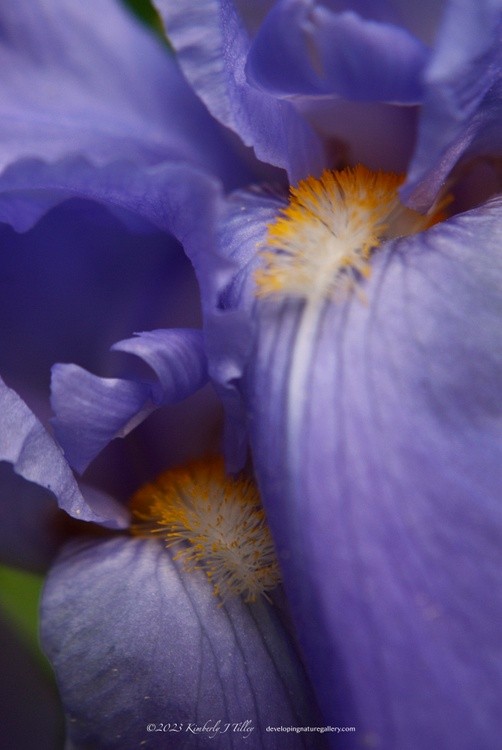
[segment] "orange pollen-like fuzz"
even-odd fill
[[[151,483],[144,486],[133,496],[130,505],[133,517],[131,532],[138,536],[160,535],[169,547],[176,546],[175,559],[182,560],[187,571],[202,568],[213,585],[214,593],[223,599],[233,595],[242,595],[246,602],[251,602],[277,587],[280,581],[280,573],[271,536],[256,486],[249,477],[232,478],[225,473],[223,460],[217,456],[191,462],[185,466],[168,470]]]
[[[358,281],[370,274],[370,259],[373,252],[383,241],[416,233],[428,228],[444,218],[445,201],[435,207],[425,216],[406,207],[399,200],[398,189],[405,176],[392,173],[373,172],[361,165],[340,171],[326,170],[319,178],[309,177],[290,190],[289,203],[269,226],[267,240],[260,254],[264,265],[255,272],[257,297],[276,295],[296,296],[304,299],[335,298],[339,292],[351,290]]]

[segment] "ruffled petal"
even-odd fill
[[[291,105],[253,88],[247,83],[244,70],[250,42],[247,31],[232,2],[217,0],[185,0],[175,3],[157,0],[155,4],[165,21],[170,40],[176,49],[180,64],[188,80],[216,119],[238,134],[246,145],[252,146],[258,158],[270,164],[286,169],[293,183],[310,174],[318,174],[324,166],[324,157],[320,143],[315,134]]]
[[[144,220],[146,227],[174,233],[184,215],[188,215],[191,221],[197,215],[200,201],[212,195],[216,189],[217,182],[200,169],[181,164],[165,163],[150,167],[145,167],[125,160],[97,166],[80,156],[74,156],[49,164],[33,159],[23,160],[6,169],[0,177],[0,221],[10,224],[19,232],[28,231],[51,207],[71,198],[82,198],[100,203],[127,220],[128,215]],[[182,217],[178,215],[180,210],[184,211]]]
[[[66,457],[72,467],[82,473],[93,459],[115,438],[125,436],[158,407],[183,400],[207,383],[207,364],[201,331],[186,329],[152,331],[138,334],[136,338],[118,342],[111,349],[132,354],[138,357],[151,367],[158,380],[154,383],[139,380],[98,377],[73,364],[57,364],[52,369],[51,403],[56,416],[53,422],[56,437],[64,449]]]
[[[285,583],[301,640],[327,722],[354,724],[373,747],[396,750],[435,747],[453,750],[497,746],[502,731],[497,697],[502,688],[499,624],[502,610],[499,592],[502,462],[500,382],[502,378],[501,303],[502,269],[500,253],[502,202],[498,201],[439,225],[422,234],[387,245],[374,258],[372,275],[359,296],[320,307],[308,341],[301,332],[305,313],[300,302],[264,302],[258,314],[259,339],[246,384],[255,467],[285,575]],[[291,387],[300,366],[304,378]]]
[[[42,642],[55,670],[67,716],[69,737],[76,748],[99,747],[124,750],[140,747],[206,747],[211,733],[206,727],[218,725],[214,732],[217,748],[240,748],[247,733],[249,748],[284,748],[274,733],[265,731],[268,725],[302,725],[318,721],[306,680],[277,609],[261,603],[246,605],[238,598],[219,604],[203,572],[185,573],[158,541],[120,538],[99,543],[80,541],[67,546],[47,579],[42,605]],[[320,736],[288,734],[287,748],[323,747]],[[237,730],[231,726],[244,722],[252,731]],[[194,734],[197,725],[207,730]]]
[[[187,85],[173,57],[164,45],[117,2],[110,0],[90,0],[84,4],[76,4],[69,0],[20,0],[15,7],[6,5],[1,10],[0,65],[3,71],[0,92],[1,133],[0,164],[1,169],[23,159],[36,157],[52,163],[78,154],[96,167],[124,160],[147,168],[168,160],[189,162],[232,180],[232,172],[239,171],[239,160],[222,131],[208,114]],[[127,182],[122,189],[127,194]]]
[[[129,353],[140,358],[150,366],[158,378],[158,386],[152,390],[152,400],[158,406],[182,400],[203,386],[207,381],[207,365],[202,332],[198,330],[188,329],[155,330],[138,334],[134,337],[114,344],[113,350]]]
[[[444,185],[450,172],[460,159],[500,156],[502,149],[502,131],[500,124],[502,113],[502,46],[500,42],[502,29],[502,7],[499,0],[456,0],[448,5],[430,64],[425,73],[426,94],[418,134],[417,146],[402,194],[407,203],[418,210],[427,211]]]
[[[71,201],[54,209],[27,233],[18,234],[5,225],[0,228],[2,259],[0,306],[0,372],[45,425],[52,415],[49,403],[50,370],[54,362],[76,362],[87,370],[111,377],[123,377],[138,368],[132,358],[110,353],[110,345],[138,331],[162,328],[200,327],[200,296],[193,270],[179,243],[164,234],[131,234],[103,208],[91,202]],[[219,439],[219,404],[208,388],[152,417],[123,442],[117,440],[93,464],[85,479],[123,502],[141,484],[164,469],[170,463],[183,461],[211,450]],[[190,196],[201,223],[189,221],[186,213],[173,205],[173,221],[186,244],[206,248],[209,236],[207,215],[203,180],[191,184],[180,177],[181,202]],[[155,377],[143,366],[142,378],[154,381]]]
[[[59,446],[55,442],[20,397],[0,379],[0,460],[10,463],[18,476],[51,493],[57,499],[59,506],[70,515],[81,520],[100,522],[111,527],[121,527],[125,525],[123,515],[115,505],[109,505],[98,514],[85,501]],[[35,518],[39,519],[42,524],[46,523],[45,514],[50,512],[47,492],[38,492],[31,488],[23,489],[18,504],[15,496],[6,496],[2,491],[3,513],[12,514],[12,520],[8,522],[16,537],[21,537],[27,521],[16,517],[29,511],[30,506],[34,506]],[[8,487],[12,489],[11,478],[7,473],[4,478]],[[11,538],[6,534],[6,544],[13,543]]]
[[[410,104],[420,102],[422,97],[422,71],[428,59],[428,51],[426,46],[402,27],[372,18],[363,18],[355,9],[336,13],[324,5],[313,3],[309,0],[281,0],[274,7],[261,27],[250,51],[246,67],[248,79],[262,89],[279,96],[298,95],[318,96],[332,94],[354,101],[379,101]]]

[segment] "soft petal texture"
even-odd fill
[[[327,722],[354,723],[373,748],[419,750],[425,747],[459,750],[498,747],[502,730],[499,703],[502,669],[500,625],[502,605],[498,583],[501,565],[502,407],[500,388],[502,377],[501,307],[502,270],[500,253],[502,204],[500,200],[439,225],[425,233],[389,244],[374,256],[372,275],[359,296],[321,306],[301,392],[292,392],[289,385],[302,310],[301,303],[266,301],[259,313],[259,341],[247,379],[246,395],[256,472],[284,570],[286,586],[300,638]]]
[[[428,49],[407,31],[394,24],[360,16],[355,8],[341,12],[334,12],[323,4],[305,0],[280,0],[268,16],[260,29],[249,54],[246,70],[250,82],[278,96],[299,95],[315,96],[333,94],[350,100],[416,103],[422,99],[421,75],[428,58]]]
[[[320,143],[315,134],[289,103],[280,101],[269,95],[252,88],[246,81],[244,69],[250,44],[250,38],[232,0],[185,0],[175,3],[165,0],[156,0],[155,4],[165,21],[169,38],[176,50],[180,64],[188,80],[216,119],[238,134],[247,146],[252,146],[258,159],[287,170],[290,179],[294,182],[311,173],[317,174],[324,167],[324,157]]]
[[[177,747],[197,748],[208,746],[207,734],[198,737],[186,729],[189,724],[251,722],[254,730],[244,743],[252,749],[323,747],[320,736],[290,735],[280,737],[266,731],[267,725],[302,725],[317,721],[303,673],[276,608],[260,603],[249,607],[236,597],[220,606],[203,572],[184,573],[159,541],[119,538],[101,543],[80,541],[67,546],[49,576],[42,602],[42,638],[45,650],[53,663],[67,714],[69,737],[76,748],[105,748],[123,750],[146,746],[154,748]],[[213,740],[218,748],[240,748],[243,744],[242,734],[229,731]],[[148,733],[146,727],[151,724],[181,727],[181,731]]]
[[[0,177],[0,221],[10,224],[19,232],[29,230],[42,215],[55,205],[70,198],[80,198],[94,201],[102,204],[126,217],[130,215],[144,221],[150,228],[176,233],[176,228],[183,219],[183,214],[179,217],[180,208],[192,219],[201,210],[200,203],[216,190],[216,181],[198,168],[172,163],[166,163],[145,167],[124,160],[96,166],[81,156],[71,156],[48,165],[37,159],[22,160],[7,169]]]
[[[426,92],[418,135],[418,142],[402,195],[409,205],[419,210],[427,210],[433,202],[439,190],[443,188],[450,172],[459,160],[480,156],[488,157],[499,156],[502,152],[502,129],[500,125],[502,114],[502,3],[498,0],[451,0],[447,7],[430,65],[425,74]]]
[[[51,403],[56,416],[53,422],[55,434],[71,466],[82,473],[96,456],[113,438],[125,436],[158,407],[184,399],[207,383],[207,365],[201,331],[189,329],[171,329],[146,332],[116,344],[111,348],[135,355],[151,367],[157,377],[157,382],[134,379],[104,378],[92,374],[77,365],[67,364],[56,364],[52,370],[52,392]]]
[[[113,527],[125,525],[114,505],[96,512],[84,500],[69,466],[64,458],[61,449],[18,395],[0,379],[0,413],[2,417],[0,432],[0,460],[12,464],[15,473],[24,479],[52,493],[56,498],[60,507],[72,516],[81,520],[97,521]],[[9,502],[10,512],[23,514],[28,511],[27,505],[43,502],[46,509],[46,494],[31,492],[23,495],[16,509],[13,498],[3,498],[3,502]],[[35,507],[35,515],[40,515],[40,509]]]
[[[4,5],[0,14],[0,63],[3,73],[0,91],[2,123],[1,131],[0,165],[4,167],[23,159],[37,157],[52,163],[73,155],[80,155],[97,167],[124,160],[147,168],[168,160],[191,162],[233,180],[239,169],[239,157],[234,153],[231,159],[229,141],[188,87],[168,49],[118,2],[111,0],[89,0],[85,3],[76,3],[71,0],[21,0],[14,6]]]
[[[0,687],[0,743],[2,747],[14,750],[54,750],[62,746],[63,738],[63,718],[56,692],[37,662],[0,610],[0,672],[2,676]]]
[[[159,382],[152,392],[152,399],[156,405],[160,405],[182,400],[203,386],[207,381],[207,365],[202,332],[194,329],[170,329],[152,331],[141,333],[132,338],[114,344],[113,350],[131,354],[143,360],[155,373]]]

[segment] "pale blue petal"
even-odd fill
[[[207,200],[216,189],[217,182],[199,169],[180,164],[168,163],[145,167],[125,160],[97,166],[79,155],[48,164],[38,160],[22,160],[5,170],[0,177],[0,221],[11,224],[19,232],[29,230],[42,215],[55,205],[70,198],[82,198],[98,202],[113,210],[138,217],[155,228],[175,233],[180,222],[188,215],[190,221],[202,210],[201,201]]]
[[[98,167],[124,160],[146,167],[169,160],[182,161],[201,166],[226,178],[240,169],[239,160],[224,134],[212,120],[184,80],[175,59],[157,37],[136,20],[120,3],[113,0],[87,0],[82,4],[70,0],[20,0],[14,5],[4,4],[0,12],[0,63],[3,73],[0,85],[0,169],[31,157],[52,163],[77,155]],[[122,188],[127,194],[127,183]]]
[[[249,747],[257,750],[324,747],[321,736],[296,733],[280,739],[265,727],[319,725],[306,679],[277,608],[261,603],[249,606],[236,597],[221,605],[212,592],[212,587],[202,572],[185,573],[159,541],[118,538],[104,542],[79,541],[66,547],[49,576],[42,601],[42,642],[55,670],[68,719],[68,735],[76,748],[103,747],[120,750],[175,747],[200,748],[212,745],[207,733],[194,734],[190,728],[221,720],[220,731],[212,742],[221,749]],[[254,730],[245,741],[243,731],[223,731],[224,725],[247,721]],[[147,727],[153,723],[160,731],[148,732]]]
[[[502,411],[501,266],[500,254],[502,205],[499,201],[455,218],[420,235],[395,242],[375,255],[372,275],[362,292],[343,303],[325,303],[313,334],[304,390],[296,395],[287,390],[302,312],[301,303],[265,303],[259,315],[259,338],[246,392],[256,472],[285,573],[285,582],[300,637],[327,722],[353,722],[376,749],[397,750],[497,748],[502,730],[497,697],[502,689],[502,659],[499,625],[502,609],[498,583],[501,560]]]
[[[1,416],[0,433],[0,460],[10,463],[19,476],[53,493],[58,500],[60,506],[70,514],[83,520],[103,520],[86,507],[74,477],[64,458],[61,450],[20,397],[0,379],[0,412]]]

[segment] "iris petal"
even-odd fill
[[[499,0],[461,0],[448,4],[444,19],[439,31],[434,53],[425,74],[425,97],[418,134],[418,142],[402,195],[409,205],[425,212],[430,206],[453,168],[460,159],[499,156],[502,150],[502,140],[500,124],[502,113],[502,48],[500,41],[502,26],[502,9]]]
[[[158,229],[175,233],[182,217],[178,217],[181,205],[190,218],[202,209],[199,205],[216,191],[216,180],[197,168],[186,165],[167,163],[145,167],[125,160],[97,166],[79,155],[65,158],[51,164],[31,159],[19,161],[4,171],[0,178],[0,220],[11,225],[19,232],[29,230],[51,207],[71,198],[83,198],[101,203],[121,216],[130,215],[144,221],[143,228]]]
[[[20,397],[0,379],[0,412],[2,416],[0,435],[0,460],[11,464],[16,474],[28,481],[53,494],[58,501],[60,507],[73,516],[82,520],[97,521],[112,526],[123,525],[116,516],[117,508],[113,506],[107,508],[108,514],[97,513],[86,503],[60,448]],[[30,492],[23,496],[23,501],[17,509],[11,502],[9,512],[15,514],[27,511],[26,503],[35,505],[39,502],[44,503],[44,512],[41,517],[49,510],[47,504],[47,493]],[[40,510],[35,507],[35,515],[40,517]],[[11,481],[8,476],[5,481]]]
[[[247,437],[245,409],[240,392],[240,382],[245,364],[250,355],[254,336],[252,319],[247,311],[253,302],[254,294],[253,269],[257,267],[256,250],[264,240],[267,224],[275,218],[279,209],[284,206],[284,200],[275,192],[257,189],[246,191],[237,191],[228,198],[222,211],[218,237],[218,252],[203,252],[207,248],[194,245],[187,249],[200,281],[205,327],[205,338],[209,364],[209,371],[226,411],[225,440],[225,451],[229,470],[234,471],[241,469],[245,462],[247,453]]]
[[[192,728],[220,721],[221,729],[216,738],[218,748],[241,748],[243,734],[229,728],[224,734],[224,725],[250,721],[254,729],[246,741],[252,749],[281,747],[275,734],[266,731],[267,725],[300,725],[317,720],[304,674],[275,608],[262,605],[254,608],[235,598],[220,606],[203,572],[184,573],[158,541],[118,538],[104,542],[77,542],[67,546],[49,576],[42,602],[42,642],[54,666],[68,718],[68,734],[76,747],[104,747],[124,750],[140,747],[200,747],[208,745],[208,730],[196,736]],[[319,738],[291,734],[287,736],[288,748],[320,747]],[[151,724],[159,730],[152,733]]]
[[[332,94],[354,101],[381,101],[407,103],[418,103],[422,97],[421,74],[428,57],[427,48],[407,31],[396,25],[371,18],[363,18],[355,11],[334,12],[323,5],[317,5],[307,0],[284,0],[277,3],[259,30],[248,57],[246,71],[252,82],[265,90],[280,96],[299,94],[313,96]]]
[[[54,365],[52,372],[52,406],[56,415],[53,422],[56,435],[70,464],[81,473],[112,439],[125,436],[158,407],[170,403],[182,400],[203,386],[207,380],[207,366],[201,331],[188,329],[171,329],[143,333],[134,338],[119,342],[111,348],[118,351],[127,352],[140,358],[154,370],[158,382],[151,383],[136,379],[100,378],[75,365],[65,364]]]
[[[307,371],[306,391],[293,395],[288,387],[295,338],[302,315],[302,302],[264,304],[259,320],[259,342],[248,378],[247,398],[256,471],[279,555],[283,557],[286,589],[292,603],[298,629],[327,720],[331,722],[356,715],[359,732],[376,748],[440,747],[467,750],[473,743],[495,748],[501,729],[496,695],[501,691],[500,640],[498,630],[502,604],[495,592],[501,563],[499,494],[502,481],[500,382],[502,378],[500,224],[502,205],[499,200],[419,234],[388,245],[374,258],[372,275],[364,290],[366,301],[355,295],[344,303],[327,302],[320,313]],[[293,407],[300,419],[292,424],[288,415]]]
[[[152,394],[155,404],[160,405],[182,400],[203,386],[207,381],[207,365],[202,332],[194,329],[170,329],[145,332],[137,335],[133,338],[121,341],[113,345],[112,349],[137,356],[150,366],[157,376],[159,384]]]
[[[2,168],[33,157],[56,164],[62,159],[80,156],[93,166],[102,166],[119,161],[126,161],[147,168],[169,160],[200,165],[208,170],[233,181],[239,171],[239,157],[229,145],[227,137],[207,113],[185,82],[176,62],[165,46],[118,3],[111,0],[93,0],[76,6],[71,0],[22,0],[14,7],[5,5],[1,11],[0,64],[4,72],[0,86],[1,135],[0,164]],[[57,167],[53,179],[67,177]],[[123,183],[123,191],[127,194],[127,183]]]
[[[181,67],[193,87],[215,118],[238,134],[246,145],[253,147],[258,158],[270,164],[286,169],[293,183],[310,173],[318,173],[325,164],[321,146],[315,134],[290,104],[252,88],[245,79],[244,68],[250,44],[250,40],[241,19],[232,3],[225,0],[206,0],[197,3],[190,0],[174,3],[156,0],[155,4],[165,21],[170,40],[175,47]]]

